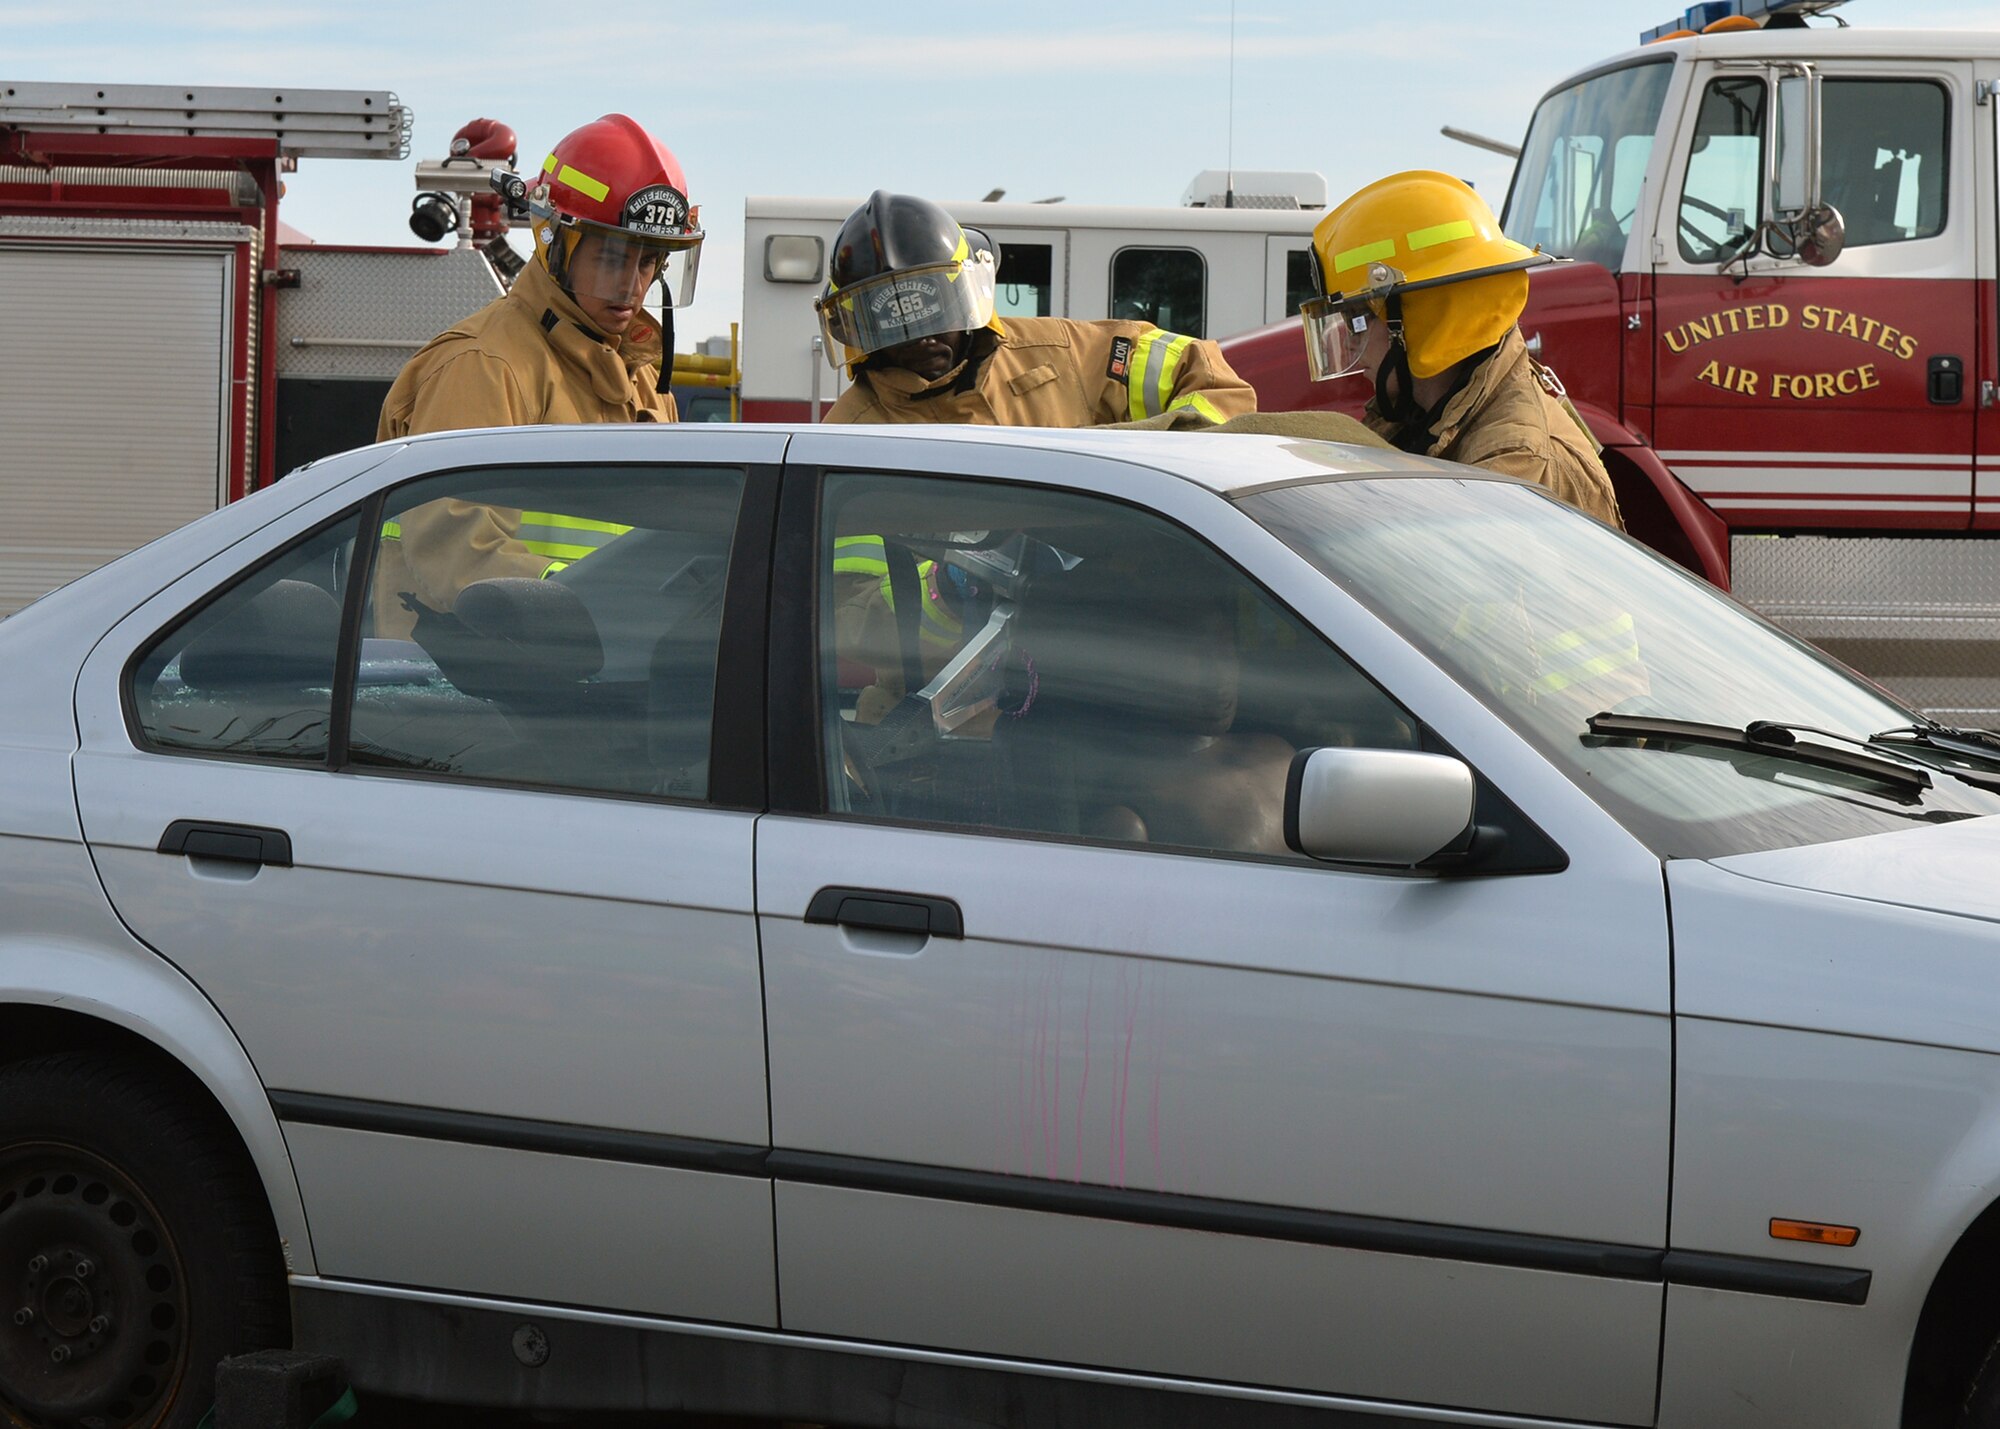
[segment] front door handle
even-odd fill
[[[850,887],[824,887],[811,899],[803,921],[818,924],[836,924],[852,928],[960,939],[964,936],[962,913],[956,902],[948,899],[887,890]]]
[[[287,833],[278,829],[233,823],[192,820],[175,820],[166,828],[157,847],[159,853],[266,866],[293,867],[291,842]]]

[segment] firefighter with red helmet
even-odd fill
[[[1504,237],[1489,206],[1464,182],[1440,172],[1411,171],[1384,178],[1351,195],[1314,229],[1315,269],[1323,295],[1303,305],[1308,367],[1315,381],[1364,372],[1374,385],[1365,420],[1373,430],[1403,449],[1532,480],[1588,514],[1622,527],[1615,495],[1593,439],[1553,373],[1529,354],[1517,324],[1528,298],[1528,269],[1555,260]]]
[[[525,188],[535,255],[504,295],[436,337],[407,362],[386,396],[377,431],[378,441],[438,430],[553,423],[676,421],[671,392],[672,309],[692,300],[703,236],[679,160],[658,140],[628,116],[612,113],[562,138]],[[602,523],[454,501],[438,501],[408,513],[384,541],[377,573],[375,610],[384,626],[404,624],[402,594],[447,612],[464,585],[494,577],[540,577],[620,533]],[[656,286],[662,293],[657,320],[646,304]]]
[[[846,366],[853,383],[829,412],[828,421],[864,423],[962,423],[1072,428],[1143,419],[1185,409],[1216,425],[1254,409],[1254,390],[1231,369],[1214,343],[1162,330],[1149,322],[996,316],[994,295],[999,256],[985,235],[961,227],[942,207],[920,198],[878,190],[848,218],[835,241],[826,291],[817,304],[831,364]]]

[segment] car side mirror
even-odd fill
[[[1472,826],[1476,787],[1470,767],[1455,757],[1413,751],[1334,747],[1302,749],[1290,765],[1285,806],[1285,836],[1289,848],[1318,860],[1406,868],[1424,863],[1463,840]]]

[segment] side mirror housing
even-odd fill
[[[1768,213],[1782,225],[1801,217],[1817,207],[1820,199],[1820,162],[1819,91],[1818,76],[1803,66],[1779,72],[1775,87],[1775,145],[1769,176]]]
[[[1839,212],[1823,201],[1821,140],[1822,96],[1820,76],[1808,65],[1787,65],[1780,68],[1774,86],[1775,141],[1768,179],[1767,210],[1770,216],[1768,251],[1779,257],[1796,257],[1813,267],[1825,267],[1837,258],[1844,244],[1844,225]]]
[[[1465,839],[1472,826],[1476,788],[1470,767],[1450,756],[1399,750],[1327,747],[1302,750],[1291,763],[1286,795],[1285,830],[1287,845],[1317,860],[1401,868],[1417,867]]]

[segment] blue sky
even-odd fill
[[[1069,0],[1012,0],[1009,5],[801,4],[786,0],[669,0],[651,5],[584,6],[499,0],[311,0],[133,5],[130,0],[0,0],[0,80],[392,89],[415,114],[413,157],[443,157],[451,133],[473,117],[500,118],[518,131],[523,164],[535,164],[560,135],[605,111],[624,110],[652,128],[681,158],[708,231],[698,299],[678,324],[684,340],[724,331],[740,309],[742,211],[746,194],[863,195],[877,187],[962,199],[1003,187],[1011,200],[1063,195],[1075,203],[1174,204],[1196,171],[1225,166],[1323,172],[1335,199],[1387,171],[1435,166],[1469,179],[1498,206],[1512,162],[1440,137],[1444,123],[1519,142],[1536,99],[1563,75],[1634,45],[1639,32],[1679,12],[1664,0],[1544,0],[1531,6],[1448,0],[1398,7],[1330,0],[1313,5],[1235,0],[1233,105],[1230,0],[1156,0],[1148,6],[1084,6]],[[288,179],[282,217],[320,242],[404,244],[414,183],[410,163],[308,159]],[[2000,27],[1993,0],[1854,0],[1841,11],[1855,26]]]

